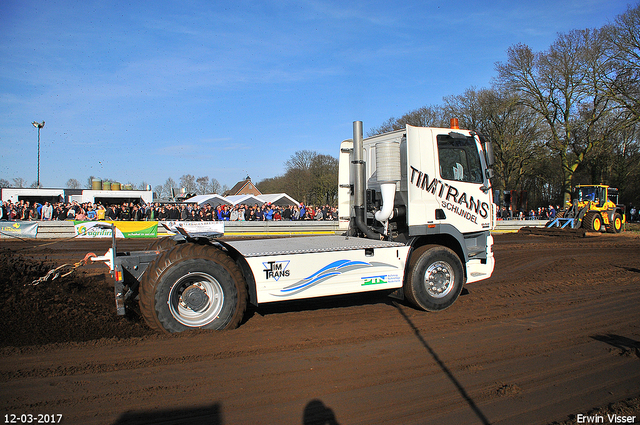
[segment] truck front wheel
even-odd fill
[[[417,307],[427,311],[438,311],[446,309],[453,304],[461,292],[464,280],[462,263],[454,251],[446,247],[435,245],[429,245],[418,248],[412,253],[409,265],[409,272],[404,285],[404,293],[407,299]]]
[[[146,322],[154,329],[170,333],[194,329],[213,329],[218,330],[236,328],[241,321],[246,310],[247,292],[245,283],[239,267],[223,252],[215,247],[186,243],[163,252],[150,264],[143,276],[140,287],[140,308]]]

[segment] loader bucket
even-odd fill
[[[576,228],[564,227],[566,228],[558,227],[539,227],[527,226],[519,229],[518,234],[531,235],[551,236],[572,237],[579,237],[584,238],[586,235],[586,230],[583,228]]]

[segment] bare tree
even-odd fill
[[[4,179],[0,179],[0,188],[9,188],[10,186],[10,182]]]
[[[12,179],[14,184],[14,187],[17,188],[23,188],[26,183],[26,180],[20,177],[18,177]]]
[[[210,193],[208,192],[209,188],[209,178],[208,176],[204,176],[202,177],[198,177],[196,180],[196,193],[200,195]]]
[[[615,23],[604,28],[606,36],[609,57],[611,62],[611,67],[604,79],[609,96],[633,115],[632,123],[640,120],[640,4],[633,8],[629,8],[625,13],[617,17]]]
[[[409,112],[398,119],[391,117],[380,126],[373,128],[366,133],[370,137],[375,135],[405,128],[407,124],[420,127],[449,125],[444,123],[443,112],[442,108],[439,106],[425,106]]]
[[[188,193],[195,193],[197,189],[195,177],[194,176],[189,174],[186,174],[180,177],[180,187],[185,189],[184,190]]]
[[[313,159],[317,156],[317,152],[313,151],[305,150],[300,151],[296,151],[285,163],[286,171],[293,169],[300,170],[309,170],[313,161]]]
[[[312,182],[310,203],[315,205],[330,204],[334,205],[337,201],[338,189],[338,159],[327,155],[317,155],[313,160],[310,171]]]
[[[494,187],[503,190],[522,190],[523,179],[527,174],[533,172],[531,166],[540,155],[540,120],[532,110],[521,105],[518,98],[506,91],[498,89],[487,89],[477,90],[473,88],[466,90],[462,95],[445,97],[444,112],[450,116],[459,118],[459,127],[478,131],[493,142],[496,162],[494,166]]]
[[[72,189],[77,189],[81,188],[81,186],[80,182],[76,179],[71,178],[71,179],[68,180],[66,184],[67,188]]]
[[[223,189],[219,182],[215,178],[211,178],[209,186],[208,193],[217,194],[222,193],[227,190],[226,185],[225,186],[224,191]]]
[[[599,121],[605,118],[611,109],[603,92],[598,90],[597,81],[603,69],[602,65],[605,60],[603,49],[599,48],[602,44],[602,35],[600,31],[588,30],[576,30],[566,34],[561,34],[547,52],[534,54],[528,46],[521,44],[509,48],[507,62],[497,64],[498,81],[502,88],[513,92],[519,97],[521,104],[536,112],[546,125],[547,135],[547,146],[559,157],[563,175],[563,189],[565,200],[569,199],[573,174],[598,143],[602,143],[602,136],[593,131]]]
[[[154,187],[153,191],[156,197],[160,198],[164,198],[164,188],[162,185],[158,185]]]
[[[314,204],[318,205],[327,203],[334,204],[337,196],[338,159],[327,155],[321,155],[314,151],[297,151],[285,164],[287,170],[284,176],[265,179],[257,184],[258,189],[264,193],[286,193],[297,200],[306,204]]]
[[[169,177],[163,186],[162,194],[161,197],[164,198],[171,198],[173,195],[173,189],[177,188],[177,185],[175,181],[170,177]]]

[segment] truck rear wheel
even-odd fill
[[[239,268],[225,253],[215,247],[185,243],[163,252],[150,264],[142,279],[140,287],[140,309],[148,325],[155,329],[169,333],[195,329],[231,329],[237,327],[244,315],[246,309],[247,295],[246,285]]]
[[[150,251],[163,251],[169,249],[178,244],[178,242],[174,240],[170,235],[165,237],[159,238],[155,240],[150,244],[149,244],[145,250]]]
[[[404,293],[407,299],[417,307],[427,311],[438,311],[446,309],[453,304],[460,294],[464,282],[463,267],[459,257],[449,248],[437,245],[427,245],[417,249],[412,253],[409,265],[409,273],[404,285]]]

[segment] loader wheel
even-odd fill
[[[612,233],[620,233],[622,230],[622,216],[618,213],[614,213],[612,221],[609,227],[607,228],[607,232]]]
[[[181,244],[161,253],[148,267],[142,279],[140,287],[140,309],[148,325],[154,329],[169,333],[195,329],[210,329],[219,330],[236,328],[244,316],[247,302],[247,288],[241,272],[236,263],[222,251],[214,247],[194,244]]]
[[[600,214],[596,212],[597,213],[588,213],[585,217],[583,221],[586,229],[591,230],[599,233],[602,229],[602,218]]]
[[[409,265],[409,272],[404,285],[404,293],[408,300],[417,307],[427,311],[439,311],[450,307],[458,297],[463,287],[464,279],[462,263],[456,253],[449,248],[437,245],[427,245],[417,249],[412,253]]]

